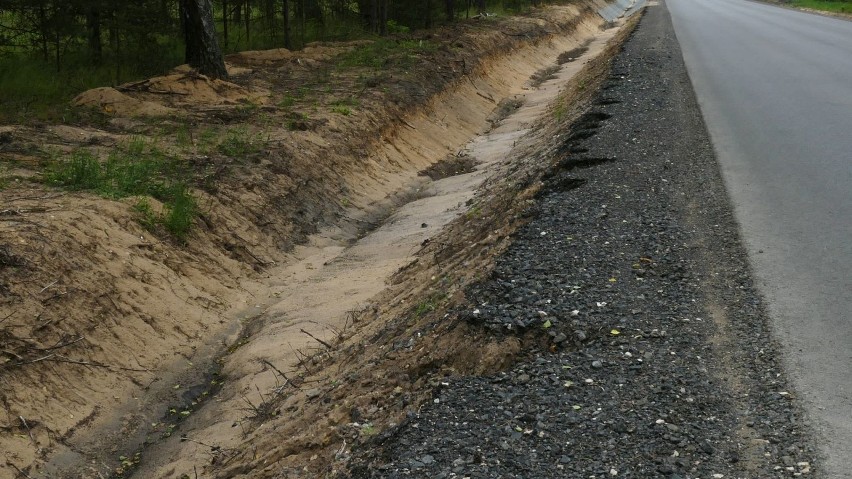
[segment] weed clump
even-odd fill
[[[262,150],[262,140],[257,136],[251,134],[246,128],[240,127],[228,131],[225,137],[217,146],[219,152],[227,156],[237,158],[243,157],[257,153]]]

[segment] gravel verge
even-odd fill
[[[431,400],[399,426],[381,435],[350,462],[351,477],[516,478],[576,477],[759,478],[808,476],[815,473],[813,450],[793,392],[786,383],[760,296],[756,292],[728,199],[664,3],[650,8],[614,63],[610,75],[592,109],[567,131],[558,167],[549,173],[537,201],[537,217],[519,231],[512,246],[498,261],[490,278],[466,292],[472,303],[456,313],[498,335],[524,336],[528,355],[509,370],[489,376],[452,378],[436,387]]]

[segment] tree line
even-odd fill
[[[0,0],[0,55],[27,55],[50,64],[59,72],[68,64],[116,65],[119,73],[122,65],[157,65],[165,54],[182,48],[185,61],[217,77],[225,74],[220,52],[252,48],[298,48],[312,40],[343,40],[373,34],[378,35],[429,27],[439,22],[451,22],[475,12],[493,9],[515,11],[537,4],[539,0],[137,0],[129,3],[112,0]]]

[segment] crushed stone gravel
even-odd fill
[[[451,378],[434,389],[432,401],[355,454],[349,465],[349,477],[512,478],[756,478],[807,477],[815,473],[814,450],[797,405],[795,392],[787,386],[760,295],[756,292],[728,199],[665,6],[651,6],[613,64],[611,73],[592,109],[566,132],[560,165],[546,176],[534,219],[521,230],[488,279],[466,292],[471,303],[456,313],[498,335],[517,334],[527,338],[530,352],[511,369],[488,376]]]

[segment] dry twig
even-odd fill
[[[308,332],[302,328],[300,328],[300,331],[310,337],[324,346],[329,349],[333,349],[333,346],[326,342],[320,339]]]

